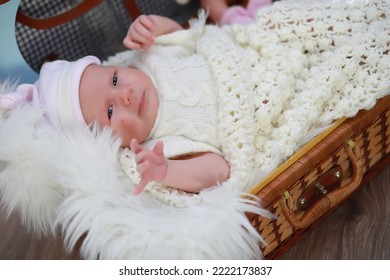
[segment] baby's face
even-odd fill
[[[111,126],[114,132],[118,134],[122,140],[122,146],[127,147],[130,145],[130,141],[134,138],[140,143],[144,141],[148,136],[153,126],[157,114],[159,103],[155,88],[149,77],[142,72],[136,69],[124,67],[108,67],[92,64],[85,69],[81,78],[79,92],[80,104],[84,119],[89,124],[95,121],[101,126]]]

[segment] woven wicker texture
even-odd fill
[[[374,173],[379,171],[382,162],[388,162],[390,150],[390,96],[379,101],[373,110],[359,112],[357,116],[346,121],[308,152],[304,154],[286,170],[256,194],[262,201],[264,206],[277,216],[276,221],[256,216],[250,216],[251,222],[264,238],[268,246],[262,246],[265,257],[269,259],[276,258],[302,237],[306,230],[317,223],[327,214],[351,194],[347,192],[339,196],[342,191],[355,182],[357,187],[366,182]],[[303,211],[297,209],[297,202],[303,191],[314,181],[329,170],[337,166],[341,167],[343,174],[341,186],[335,190],[326,194],[315,203],[310,209]],[[353,140],[355,153],[352,153],[352,158],[347,154],[349,140]],[[306,218],[311,221],[302,228],[298,228],[300,223]],[[288,210],[283,212],[281,205],[286,205]],[[353,154],[358,155],[354,163]],[[358,178],[364,176],[363,183]],[[293,217],[293,221],[287,218]]]

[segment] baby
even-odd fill
[[[164,185],[190,192],[198,192],[205,188],[214,186],[227,180],[230,171],[230,167],[216,147],[173,158],[166,158],[164,152],[164,141],[158,141],[149,149],[139,145],[153,137],[161,139],[161,128],[154,127],[164,122],[164,113],[172,111],[161,105],[167,103],[149,75],[143,71],[135,68],[102,66],[97,58],[92,56],[88,56],[74,62],[56,61],[44,64],[40,72],[39,80],[33,85],[22,85],[17,88],[17,92],[2,96],[0,100],[0,107],[10,109],[23,101],[27,101],[42,104],[46,111],[45,118],[53,126],[66,129],[72,129],[76,126],[84,126],[96,123],[101,127],[108,126],[121,138],[123,147],[129,147],[134,152],[138,171],[142,178],[133,193],[138,195],[150,181],[156,181]],[[132,49],[144,49],[145,53],[154,44],[154,37],[183,29],[174,21],[164,17],[151,15],[149,16],[140,16],[130,27],[124,42],[125,46]],[[183,131],[189,131],[195,143],[200,138],[196,135],[202,135],[202,126],[192,131],[188,127],[193,126],[189,120],[180,122],[186,125]],[[168,120],[165,124],[167,130],[180,130],[181,128]],[[183,116],[188,115],[184,109]],[[179,133],[180,137],[188,135]],[[157,117],[162,120],[156,121]]]

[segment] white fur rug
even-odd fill
[[[38,107],[25,106],[8,113],[1,113],[0,118],[0,181],[1,201],[8,213],[15,212],[19,213],[23,224],[36,233],[48,234],[62,232],[67,249],[72,249],[83,234],[87,233],[81,249],[81,256],[87,259],[234,259],[261,258],[259,247],[260,237],[254,230],[245,216],[245,212],[264,213],[255,201],[242,198],[240,192],[219,187],[201,193],[202,203],[180,209],[166,205],[146,192],[136,197],[130,194],[133,186],[120,169],[117,159],[120,143],[113,138],[109,130],[92,133],[88,130],[62,133],[40,122],[42,113]]]

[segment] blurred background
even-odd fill
[[[16,13],[20,0],[15,0],[4,3],[4,1],[0,2],[0,35],[2,42],[0,46],[0,80],[2,81],[9,78],[23,82],[34,82],[37,78],[37,74],[24,60],[20,52],[16,41],[15,32],[15,19]]]
[[[59,59],[74,60],[86,55],[91,54],[96,56],[103,60],[119,51],[124,50],[122,41],[130,24],[138,15],[151,13],[163,15],[172,18],[181,24],[185,24],[190,17],[195,16],[200,5],[198,0],[191,0],[187,5],[180,5],[174,0],[86,0],[12,0],[10,1],[0,1],[0,17],[1,21],[0,30],[2,41],[0,48],[0,80],[10,77],[20,82],[34,82],[37,78],[37,73],[44,62]]]

